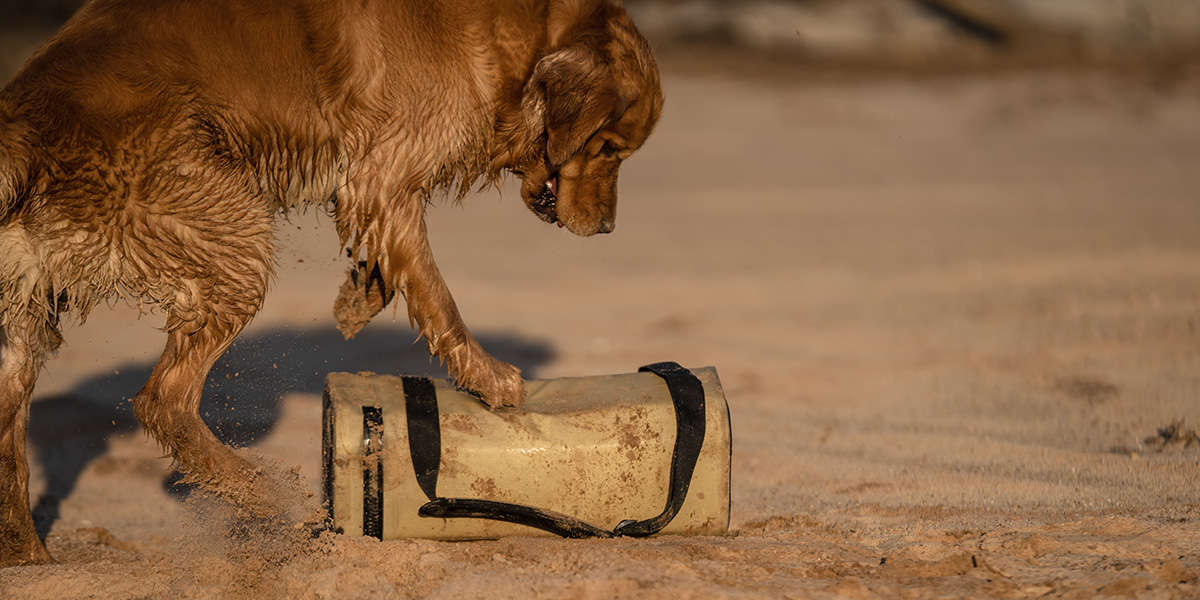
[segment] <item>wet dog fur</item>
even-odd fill
[[[327,207],[352,266],[335,305],[340,330],[351,336],[399,292],[431,353],[443,359],[459,383],[493,406],[518,405],[524,394],[519,370],[490,356],[470,335],[436,266],[426,239],[424,212],[431,194],[443,188],[460,197],[474,185],[495,183],[507,171],[522,178],[521,197],[537,217],[584,236],[613,230],[618,166],[647,138],[661,111],[662,96],[651,52],[621,7],[610,0],[505,0],[487,3],[447,0],[90,0],[0,92],[0,566],[49,561],[29,513],[25,431],[33,387],[44,359],[60,345],[59,320],[67,314],[82,320],[97,302],[118,296],[158,309],[166,316],[167,344],[149,380],[133,400],[135,414],[191,480],[210,486],[245,508],[271,510],[249,463],[215,439],[197,414],[202,388],[210,367],[260,309],[277,259],[273,225],[280,214],[307,204]]]

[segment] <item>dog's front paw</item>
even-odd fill
[[[368,273],[364,262],[356,267],[350,270],[345,281],[340,288],[334,307],[334,313],[337,323],[337,329],[347,339],[351,339],[378,313],[392,301],[395,292],[388,289],[384,284],[377,267]]]
[[[512,365],[495,359],[485,354],[485,358],[469,373],[464,373],[459,385],[475,393],[492,408],[509,407],[519,407],[524,398],[524,383],[519,369]]]

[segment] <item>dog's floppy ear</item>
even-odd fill
[[[556,166],[564,164],[582,147],[586,140],[610,119],[619,101],[619,95],[610,69],[595,51],[583,46],[569,46],[543,57],[536,65],[524,91],[523,105],[530,119],[540,121],[547,135],[547,154],[551,163]]]

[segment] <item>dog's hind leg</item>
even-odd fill
[[[167,315],[167,344],[147,383],[133,399],[134,414],[168,452],[188,481],[198,483],[259,516],[271,515],[273,504],[263,493],[257,469],[214,436],[199,415],[203,386],[211,368],[260,308],[270,279],[273,238],[269,213],[264,210],[235,215],[236,233],[229,233],[213,222],[197,224],[192,248],[160,263],[179,291]]]
[[[36,532],[30,511],[28,488],[29,469],[26,454],[26,431],[33,388],[41,362],[46,338],[58,339],[56,331],[49,331],[39,339],[36,325],[18,322],[9,324],[0,330],[0,567],[47,562],[51,559]]]
[[[239,482],[253,480],[254,470],[247,461],[236,455],[213,435],[199,415],[203,384],[212,365],[228,347],[241,327],[212,325],[193,332],[178,330],[169,332],[166,347],[148,382],[133,400],[135,414],[144,426],[171,455],[177,468],[191,481],[202,484],[232,497],[235,501],[253,503],[259,499],[243,497],[236,488],[225,489]]]

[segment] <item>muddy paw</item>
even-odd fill
[[[394,292],[386,288],[380,275],[378,267],[368,272],[364,262],[357,267],[350,270],[340,289],[334,307],[334,313],[337,323],[337,328],[346,339],[351,339],[379,312],[390,303],[394,296]]]
[[[519,407],[524,398],[524,383],[519,369],[509,364],[491,358],[486,369],[479,369],[480,373],[466,379],[464,387],[477,394],[481,400],[492,408],[509,407]]]

